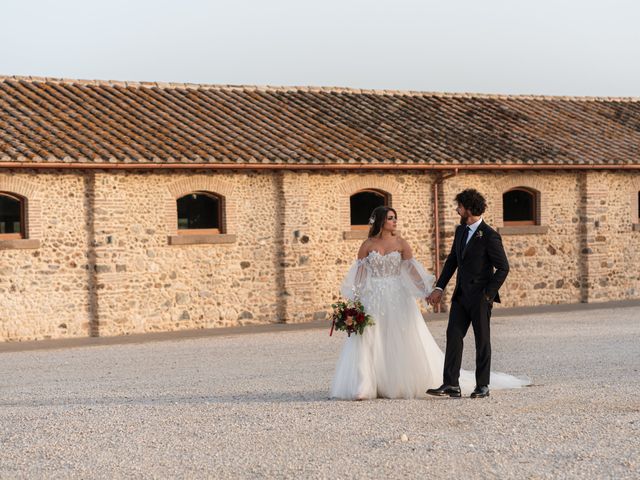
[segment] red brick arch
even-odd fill
[[[25,239],[40,239],[43,234],[43,218],[41,201],[39,197],[39,192],[36,185],[17,177],[13,175],[0,175],[0,191],[15,194],[25,199],[26,204],[25,211]]]
[[[494,220],[496,228],[504,226],[503,221],[503,194],[508,191],[518,188],[524,189],[535,194],[537,207],[536,218],[539,222],[539,225],[548,225],[549,221],[548,200],[548,195],[546,194],[545,179],[527,175],[517,175],[506,177],[496,182],[496,188],[495,197],[491,199],[494,206]]]
[[[189,193],[197,191],[204,191],[224,197],[224,206],[225,210],[223,215],[224,223],[224,227],[222,231],[226,233],[236,233],[237,219],[237,198],[235,198],[235,186],[229,182],[216,177],[198,176],[194,176],[179,180],[167,185],[168,193],[165,203],[165,209],[166,227],[169,235],[177,235],[177,199]]]
[[[401,184],[390,176],[359,176],[355,178],[350,178],[337,185],[337,190],[339,197],[339,215],[341,228],[345,231],[351,229],[350,218],[350,198],[353,194],[363,190],[376,190],[388,195],[390,199],[390,206],[396,205],[401,203],[398,199],[401,195]]]

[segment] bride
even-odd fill
[[[444,356],[427,327],[415,299],[424,299],[431,292],[435,277],[427,272],[413,257],[409,244],[396,233],[397,223],[397,212],[391,207],[377,207],[372,213],[368,238],[360,247],[357,260],[350,269],[342,285],[341,294],[348,299],[359,298],[368,314],[372,316],[375,325],[366,327],[362,335],[353,335],[347,338],[338,361],[331,389],[331,398],[357,400],[380,398],[414,398],[423,395],[428,388],[434,388],[442,384]],[[521,387],[529,382],[506,374],[491,372],[491,387],[495,389]],[[473,390],[475,383],[474,372],[462,370],[460,374],[460,386],[464,392]]]

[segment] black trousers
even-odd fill
[[[452,301],[447,330],[447,339],[443,377],[444,384],[458,386],[463,350],[463,340],[471,323],[474,331],[476,352],[476,369],[475,373],[477,386],[489,386],[491,357],[490,330],[490,320],[492,305],[482,295],[478,296],[468,297],[463,294],[457,294]]]

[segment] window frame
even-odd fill
[[[19,240],[27,238],[26,234],[27,230],[26,225],[26,205],[27,199],[20,195],[10,192],[4,191],[0,191],[0,196],[8,197],[10,199],[18,201],[20,208],[20,233],[0,233],[0,240]]]
[[[356,195],[363,193],[372,193],[383,198],[383,206],[391,207],[391,194],[385,191],[379,189],[371,188],[367,188],[356,191],[349,196],[349,219],[350,227],[352,231],[358,231],[369,230],[370,226],[369,224],[351,224],[351,199]]]
[[[193,235],[220,235],[225,233],[225,218],[224,214],[225,210],[224,196],[214,192],[198,190],[196,191],[189,192],[176,198],[176,224],[177,234],[186,236]],[[201,195],[205,195],[209,197],[212,197],[218,200],[218,212],[219,228],[207,229],[179,229],[179,218],[177,214],[179,200],[189,195],[194,195],[192,194]]]
[[[526,187],[518,186],[502,192],[502,214],[503,224],[505,227],[514,226],[536,226],[540,225],[539,210],[540,201],[538,192],[532,189]],[[532,220],[527,220],[511,221],[505,220],[505,205],[504,201],[506,193],[517,191],[525,192],[530,195],[532,200],[531,205],[531,211],[530,211]]]

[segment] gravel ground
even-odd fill
[[[493,369],[531,377],[535,385],[526,389],[492,392],[490,399],[454,399],[380,400],[360,402],[329,401],[328,390],[343,336],[328,337],[328,329],[239,335],[135,344],[2,353],[0,373],[0,478],[381,478],[640,478],[640,307],[502,317],[492,320]],[[428,322],[439,345],[444,345],[445,321]],[[473,342],[470,330],[463,367],[473,367]]]

